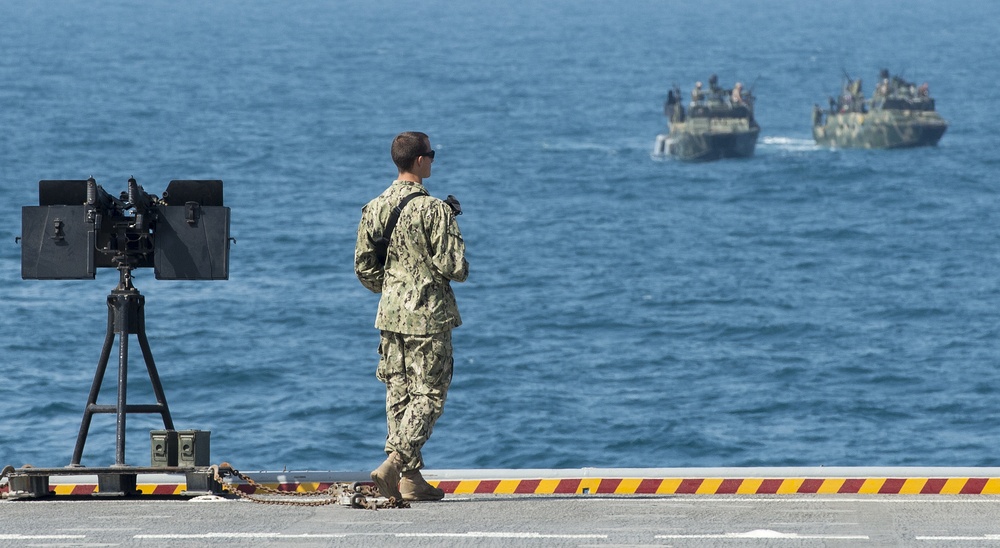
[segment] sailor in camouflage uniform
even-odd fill
[[[428,484],[420,474],[423,463],[421,451],[442,411],[452,376],[453,360],[451,330],[462,323],[450,282],[467,280],[469,268],[464,256],[465,245],[455,217],[461,208],[452,197],[446,202],[430,196],[421,182],[430,175],[434,156],[428,136],[419,132],[404,132],[394,139],[390,152],[400,174],[383,193],[364,206],[357,234],[354,270],[362,284],[374,293],[381,293],[375,325],[380,330],[379,361],[376,377],[386,384],[386,406],[388,433],[385,448],[388,458],[370,475],[382,494],[400,500],[439,500],[444,497],[443,491]],[[375,242],[381,235],[393,209],[406,197],[415,193],[420,194],[402,208],[388,246],[384,268],[377,257]]]

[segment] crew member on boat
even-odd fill
[[[734,87],[731,93],[730,101],[733,106],[739,105],[744,103],[742,95],[742,85],[740,82],[736,82]]]
[[[704,99],[704,93],[702,89],[702,81],[697,81],[695,87],[691,93],[692,100],[691,103],[691,107],[695,107],[701,105]]]

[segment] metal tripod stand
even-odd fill
[[[128,413],[159,413],[162,417],[165,429],[170,431],[174,428],[166,400],[147,340],[144,321],[144,298],[132,284],[132,266],[123,261],[118,266],[120,277],[119,285],[108,295],[108,320],[106,336],[97,370],[85,409],[72,460],[70,466],[79,466],[93,414],[98,413],[117,413],[115,467],[125,466],[126,417]],[[127,404],[128,348],[129,334],[135,334],[141,349],[157,404]],[[119,356],[117,398],[117,405],[99,405],[97,402],[116,334],[119,340]]]

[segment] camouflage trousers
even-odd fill
[[[385,446],[386,453],[397,452],[404,461],[403,471],[418,470],[424,466],[421,449],[429,438],[436,422],[442,413],[453,372],[453,356],[451,330],[428,335],[406,335],[381,330],[379,350],[380,357],[376,377],[386,385],[387,438]]]

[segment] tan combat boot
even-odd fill
[[[445,495],[443,490],[432,486],[424,480],[419,470],[413,470],[402,473],[402,478],[399,483],[399,489],[402,495],[403,500],[410,501],[437,501],[443,499]]]
[[[372,480],[376,485],[380,493],[387,498],[395,498],[396,502],[402,500],[402,495],[399,489],[399,484],[402,468],[404,464],[403,460],[397,452],[391,452],[383,463],[378,468],[371,472],[370,476]]]

